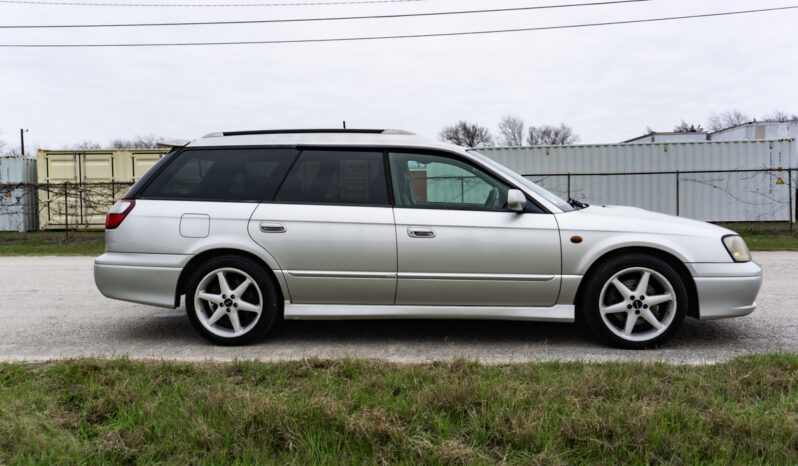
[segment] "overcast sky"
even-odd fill
[[[308,44],[144,48],[40,49],[0,48],[0,139],[17,146],[19,127],[29,128],[25,145],[53,149],[85,140],[105,142],[113,138],[149,134],[190,140],[212,131],[304,127],[339,127],[344,119],[350,127],[401,128],[434,138],[444,125],[463,119],[483,124],[495,132],[501,115],[516,114],[532,125],[565,123],[573,127],[583,143],[618,142],[644,133],[647,126],[667,132],[680,121],[705,124],[708,114],[737,108],[756,117],[777,109],[798,113],[797,9],[740,16],[566,30],[456,37]],[[532,27],[706,13],[794,5],[798,1],[688,0],[656,0],[635,4],[439,17],[257,25],[75,30],[0,30],[0,44],[45,43],[216,41],[292,39],[445,32]],[[188,21],[318,17],[419,12],[561,4],[578,0],[514,0],[478,1],[430,0],[388,4],[222,8],[44,6],[0,3],[0,25]],[[167,3],[220,3],[224,0],[171,0]],[[82,0],[87,3],[119,2],[123,0]],[[124,0],[128,2],[153,3],[158,0]],[[236,4],[258,0],[233,0]]]

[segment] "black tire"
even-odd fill
[[[274,282],[262,267],[251,260],[240,256],[226,255],[212,258],[203,263],[192,272],[187,282],[185,304],[189,320],[198,333],[208,340],[218,345],[233,346],[250,344],[263,338],[273,326],[280,310],[279,293]],[[250,315],[254,313],[236,311],[236,319],[246,332],[239,335],[234,335],[233,319],[229,311],[234,307],[227,307],[227,317],[223,314],[217,321],[218,325],[210,325],[217,333],[211,330],[201,321],[200,312],[207,319],[218,307],[214,308],[215,304],[196,299],[200,284],[209,274],[224,268],[230,288],[234,288],[236,277],[246,279],[247,274],[256,287],[249,285],[245,292],[248,300],[240,306],[253,302],[257,297],[262,305],[261,313],[255,317]],[[225,326],[229,327],[230,335],[222,334]],[[220,288],[221,282],[217,279],[215,286]],[[196,303],[198,300],[200,304],[199,314]],[[228,305],[233,301],[227,299]]]
[[[585,278],[587,281],[579,303],[582,320],[594,335],[611,346],[627,349],[639,349],[655,347],[664,343],[676,333],[684,321],[688,305],[688,291],[680,276],[672,266],[658,257],[638,253],[613,257],[600,264]],[[647,270],[649,274],[649,284],[645,292],[652,295],[627,296],[611,281],[615,276],[630,292],[635,293],[630,287],[635,287],[635,276],[640,275],[636,283],[638,288]],[[670,295],[669,284],[675,297],[667,302],[649,307],[646,301]],[[600,306],[607,308],[622,309],[602,316]],[[648,321],[650,317],[656,318],[661,327],[656,327]],[[628,336],[624,336],[630,319],[633,330]],[[649,313],[643,316],[648,309]]]

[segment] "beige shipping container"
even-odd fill
[[[87,229],[92,230],[104,228],[105,216],[110,207],[158,160],[166,153],[169,149],[142,149],[108,150],[39,150],[37,160],[38,182],[40,187],[39,196],[39,221],[40,229]]]

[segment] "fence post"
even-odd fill
[[[792,177],[792,169],[788,169],[788,185],[789,207],[789,226],[791,233],[793,230],[793,200]]]
[[[568,199],[571,199],[572,198],[571,193],[571,175],[569,172],[567,175],[567,195]]]
[[[680,174],[678,170],[677,170],[675,175],[676,177],[676,216],[680,216]]]
[[[64,212],[65,224],[65,237],[66,237],[65,241],[68,242],[69,240],[69,233],[68,200],[68,182],[64,182],[64,199],[65,205],[64,203],[65,208]]]

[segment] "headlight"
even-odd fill
[[[727,250],[735,262],[747,262],[751,260],[751,255],[749,250],[742,237],[735,235],[724,236],[722,240]]]

